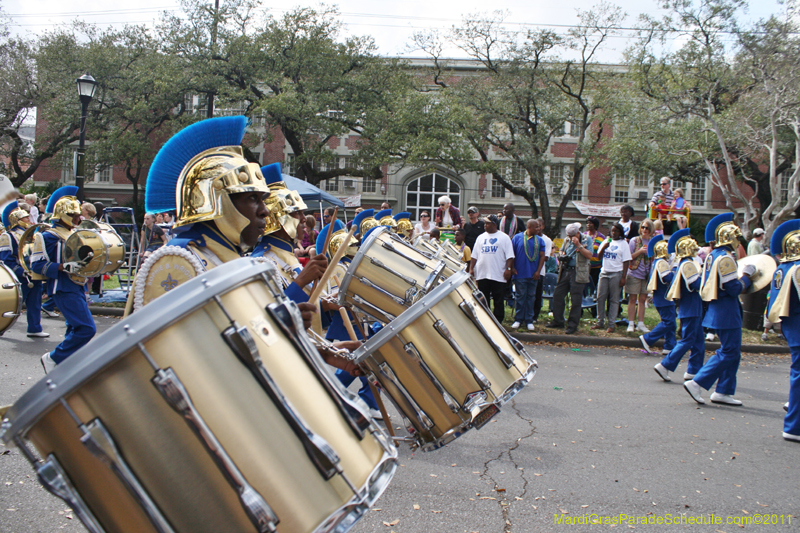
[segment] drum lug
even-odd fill
[[[3,318],[13,318],[21,316],[19,315],[21,314],[17,313],[9,311],[10,312],[4,312],[2,315]]]
[[[482,334],[492,347],[507,369],[516,368],[513,357],[500,346],[489,333],[483,324],[479,319],[476,311],[473,305],[470,302],[464,301],[459,304],[459,307],[465,315],[469,318]]]
[[[387,323],[390,322],[396,318],[395,316],[381,309],[367,301],[358,295],[353,295],[353,302],[359,307],[365,307],[371,311],[379,314],[383,316],[383,320]],[[366,313],[374,318],[378,318],[370,313]]]
[[[433,325],[434,328],[450,345],[470,371],[478,384],[485,390],[491,390],[491,383],[486,377],[474,364],[450,333],[448,328],[440,318]]]
[[[418,421],[422,425],[427,432],[435,425],[426,413],[421,408],[398,379],[391,367],[384,362],[379,364],[379,372],[403,397],[403,398],[413,410]]]
[[[347,399],[348,392],[338,381],[334,383],[329,376],[321,367],[324,363],[321,359],[316,349],[302,328],[302,319],[296,305],[290,301],[279,304],[269,304],[266,308],[267,314],[274,320],[303,356],[309,366],[329,393],[356,436],[360,439],[364,438],[365,432],[371,425],[365,414],[351,404]]]
[[[440,262],[430,275],[428,277],[424,285],[423,290],[425,293],[429,292],[438,279],[442,276],[442,273],[446,267],[446,263]]]
[[[451,395],[447,391],[441,382],[436,377],[433,372],[427,364],[422,358],[420,353],[416,348],[413,343],[410,342],[404,345],[404,349],[412,358],[416,360],[418,364],[440,394],[450,410],[454,413],[459,413],[460,407]]]
[[[367,278],[362,276],[357,278],[361,283],[382,293],[393,300],[393,301],[399,305],[406,306],[410,301],[405,299],[397,296],[387,291]]]
[[[2,285],[2,288],[6,290],[11,289],[13,289],[18,285],[14,283],[6,283]]]
[[[411,262],[416,266],[421,269],[426,269],[426,263],[409,257],[401,252],[395,248],[393,244],[388,242],[383,242],[382,245],[383,248],[393,252],[398,255]]]
[[[147,493],[120,453],[112,437],[99,418],[96,418],[87,424],[80,424],[79,428],[83,433],[80,440],[89,451],[112,471],[126,487],[145,512],[156,530],[161,533],[170,533],[174,531],[169,523]]]
[[[51,453],[44,462],[34,465],[40,483],[51,493],[65,502],[75,513],[90,533],[104,533],[104,530],[77,491],[55,456]],[[21,442],[17,442],[20,447],[26,446]]]
[[[222,473],[239,496],[240,502],[252,523],[257,527],[259,533],[274,533],[279,520],[272,509],[260,494],[249,484],[197,410],[184,386],[172,368],[158,369],[151,381],[167,402],[177,413],[181,415],[192,430],[198,435],[199,439]],[[139,348],[146,354],[143,344],[139,344]]]
[[[370,262],[379,268],[383,269],[404,281],[407,285],[415,286],[417,282],[413,279],[404,275],[397,271],[386,265],[381,261],[374,258],[370,258]]]

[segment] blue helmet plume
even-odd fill
[[[729,213],[723,213],[716,216],[710,220],[705,229],[705,240],[707,244],[712,241],[716,241],[716,231],[719,225],[726,222],[731,222],[735,219],[733,213],[727,212]]]
[[[65,196],[76,196],[78,192],[79,188],[76,186],[62,186],[53,193],[50,197],[47,204],[46,209],[46,213],[53,213],[56,204],[59,200]]]
[[[18,202],[15,200],[6,205],[2,212],[2,223],[5,228],[10,229],[10,215],[14,210],[18,208]]]
[[[786,252],[783,248],[784,240],[789,233],[797,231],[800,231],[800,219],[793,219],[780,224],[772,234],[770,242],[770,253],[774,255],[777,254],[785,254]]]
[[[663,240],[664,236],[660,234],[653,237],[650,241],[647,248],[647,253],[648,257],[652,258],[655,254],[655,244]],[[668,244],[669,247],[669,243]]]
[[[249,120],[243,116],[233,116],[231,117],[218,117],[204,120],[191,125],[178,132],[163,145],[154,159],[148,175],[145,193],[145,207],[148,212],[162,212],[175,210],[177,206],[176,196],[178,179],[184,167],[192,158],[206,150],[217,147],[241,145]]]
[[[678,241],[687,236],[691,236],[690,229],[686,228],[673,233],[668,242],[668,253],[672,254],[676,253],[676,249]]]

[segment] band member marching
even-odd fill
[[[650,346],[663,337],[664,343],[663,355],[667,355],[676,346],[676,313],[674,301],[665,299],[675,273],[670,269],[668,244],[663,235],[656,235],[648,242],[647,255],[653,260],[647,290],[653,294],[653,303],[661,319],[660,323],[648,333],[640,336],[639,338],[643,346],[648,352],[652,351]]]
[[[667,254],[675,254],[679,263],[674,270],[672,282],[664,298],[668,301],[679,301],[678,313],[681,323],[681,338],[664,358],[654,368],[657,374],[665,381],[671,381],[669,373],[674,372],[685,353],[691,350],[687,370],[684,375],[685,380],[692,379],[703,365],[705,354],[705,340],[703,334],[703,305],[699,290],[702,283],[698,264],[693,260],[699,247],[687,228],[675,232],[668,241]],[[660,279],[666,279],[666,275]]]
[[[410,212],[400,212],[392,216],[396,223],[395,232],[407,240],[411,240],[414,231],[414,227],[410,220],[411,214]]]
[[[788,407],[784,422],[783,439],[800,442],[800,220],[796,219],[782,223],[774,232],[771,238],[770,251],[775,254],[780,254],[780,263],[774,275],[770,290],[770,295],[767,313],[768,318],[772,323],[781,321],[781,331],[789,346],[792,359],[790,374],[790,387]]]
[[[240,144],[247,128],[247,118],[238,116],[207,119],[189,126],[176,134],[160,149],[150,168],[145,196],[146,211],[155,212],[176,211],[173,230],[179,234],[166,246],[160,248],[147,259],[140,269],[132,292],[134,308],[138,309],[200,273],[240,257],[255,246],[264,228],[267,211],[263,200],[270,192],[258,164],[249,162],[244,158]]]
[[[64,317],[67,326],[64,339],[54,350],[43,355],[41,361],[46,374],[91,340],[96,332],[96,326],[89,310],[84,288],[87,279],[76,274],[86,265],[82,262],[67,262],[64,257],[64,244],[74,228],[81,223],[81,205],[75,196],[79,189],[74,186],[66,186],[58,189],[52,194],[45,210],[52,215],[52,227],[34,236],[33,251],[30,258],[32,271],[47,278],[48,290]]]
[[[30,225],[29,213],[19,207],[17,201],[12,201],[2,210],[2,222],[7,231],[0,236],[0,260],[13,270],[21,284],[22,300],[26,306],[27,332],[27,337],[50,337],[49,333],[43,332],[41,324],[42,283],[40,279],[34,280],[29,277],[19,262],[19,242],[24,232]]]
[[[741,357],[741,339],[742,313],[739,294],[751,286],[750,276],[756,273],[755,265],[745,265],[741,279],[738,273],[737,264],[732,252],[738,245],[738,238],[742,234],[734,222],[732,213],[724,213],[713,218],[706,227],[705,238],[706,242],[715,241],[716,248],[707,256],[704,263],[700,293],[704,301],[708,302],[708,309],[703,320],[703,326],[715,331],[720,341],[720,347],[699,371],[693,379],[684,383],[684,388],[697,403],[704,404],[705,400],[701,396],[701,389],[709,390],[713,384],[717,381],[716,391],[709,396],[712,402],[735,406],[740,406],[742,402],[734,398],[736,387],[736,377]]]

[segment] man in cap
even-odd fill
[[[705,403],[700,394],[703,389],[709,390],[716,381],[716,391],[709,396],[712,402],[735,406],[740,406],[742,402],[734,398],[736,387],[736,377],[741,357],[741,342],[742,312],[739,294],[749,288],[751,284],[750,277],[757,271],[754,265],[746,265],[743,269],[743,276],[739,278],[736,260],[731,252],[737,247],[741,232],[734,222],[732,213],[724,213],[713,218],[706,227],[705,241],[715,241],[715,248],[705,259],[700,292],[702,299],[708,303],[708,309],[703,320],[703,326],[713,330],[719,338],[720,347],[698,372],[693,379],[684,383],[684,388],[697,403]]]
[[[52,352],[45,353],[40,359],[46,373],[89,342],[96,333],[95,323],[89,310],[84,290],[86,279],[77,274],[85,266],[84,262],[68,262],[64,256],[64,244],[74,229],[81,221],[80,215],[81,209],[80,203],[75,196],[79,188],[72,186],[66,186],[58,189],[50,196],[46,211],[52,213],[51,228],[35,235],[33,245],[33,251],[30,258],[32,271],[47,278],[48,290],[64,317],[67,327],[64,339]]]
[[[21,284],[22,300],[26,307],[27,329],[27,336],[35,338],[50,337],[49,333],[44,332],[41,325],[42,283],[41,279],[31,279],[18,261],[19,242],[26,229],[31,225],[28,213],[19,207],[17,201],[12,201],[2,210],[2,222],[7,231],[0,236],[0,260],[8,266],[14,272]]]
[[[564,315],[566,304],[566,295],[570,294],[571,306],[565,333],[570,334],[575,333],[578,328],[582,311],[582,301],[584,288],[590,279],[590,264],[593,253],[592,236],[580,233],[580,223],[567,224],[566,231],[567,238],[562,246],[559,257],[559,275],[552,300],[553,321],[546,326],[552,328],[564,328]]]
[[[780,254],[780,263],[774,274],[770,289],[767,317],[772,323],[781,321],[781,332],[788,343],[791,355],[789,402],[784,407],[787,411],[784,420],[783,438],[789,441],[800,442],[800,220],[796,219],[782,223],[772,234],[770,248],[774,253]]]
[[[476,239],[485,231],[484,222],[480,219],[479,210],[476,206],[472,206],[467,209],[468,221],[464,224],[465,236],[465,244],[472,250],[474,250]]]
[[[513,275],[514,259],[514,252],[511,240],[508,236],[498,230],[499,218],[495,215],[489,215],[483,219],[485,231],[477,240],[473,249],[468,272],[476,279],[479,288],[486,296],[488,301],[493,301],[493,314],[501,324],[505,316],[504,299],[506,285]]]
[[[747,256],[758,255],[764,253],[764,247],[763,242],[765,231],[761,228],[756,228],[753,232],[753,238],[750,242],[747,247]]]

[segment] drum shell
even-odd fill
[[[80,270],[80,275],[84,277],[91,277],[110,273],[115,271],[125,262],[125,246],[121,238],[111,226],[97,223],[94,228],[77,228],[70,235],[65,244],[65,261],[78,261],[82,259],[77,252],[84,247],[90,248],[95,256]]]
[[[21,314],[22,300],[21,286],[19,281],[13,271],[4,263],[0,262],[0,335],[12,327]]]
[[[390,319],[400,314],[410,307],[415,301],[425,294],[425,285],[429,284],[431,276],[439,278],[444,267],[439,259],[433,259],[417,250],[384,227],[374,229],[362,245],[342,281],[342,289],[340,293],[340,304],[361,306],[352,296],[357,295],[373,305],[389,313],[390,317],[375,317]],[[373,260],[378,261],[406,278],[414,281],[413,285],[404,279],[375,264]],[[360,278],[365,278],[381,288],[379,289],[362,282]],[[384,243],[391,245],[403,255],[394,252],[385,248]],[[365,310],[370,313],[370,309]]]
[[[280,519],[279,532],[313,532],[354,495],[339,475],[326,482],[309,460],[299,440],[247,368],[241,364],[218,333],[231,324],[214,300],[174,320],[142,343],[159,367],[174,369],[201,415],[249,483],[264,497]],[[188,425],[170,408],[150,381],[154,371],[138,346],[132,346],[101,371],[87,378],[78,389],[64,398],[84,423],[99,417],[114,438],[124,458],[176,532],[254,531],[235,493]],[[317,368],[311,366],[263,310],[276,300],[265,284],[253,280],[219,297],[232,317],[250,330],[269,373],[309,427],[328,442],[340,456],[342,468],[356,487],[365,487],[377,466],[385,461],[385,449],[368,431],[362,440],[353,432],[321,383]],[[153,531],[144,514],[116,477],[80,443],[77,427],[64,408],[56,404],[24,432],[43,457],[53,452],[106,531]],[[88,346],[96,348],[101,336]]]
[[[491,404],[502,406],[532,378],[536,366],[515,349],[493,317],[473,295],[474,287],[467,280],[446,289],[445,284],[437,290],[447,293],[445,297],[429,306],[430,293],[395,321],[402,326],[394,335],[372,338],[362,349],[370,354],[361,362],[381,383],[398,408],[414,426],[414,432],[425,449],[435,449],[460,435],[469,428],[475,416],[484,408]],[[405,352],[405,343],[412,343],[422,358],[445,389],[462,406],[470,395],[486,392],[486,401],[478,402],[475,409],[468,413],[462,411],[462,416],[452,413],[439,392],[417,362]],[[404,399],[396,394],[395,386],[379,372],[381,363],[388,364],[400,382],[434,424],[429,431],[421,425],[413,410]],[[439,320],[443,322],[455,340],[475,366],[492,384],[487,390],[482,387],[445,338],[436,331],[433,324]],[[471,304],[483,326],[493,341],[513,357],[514,366],[507,368],[497,355],[491,343],[458,306],[464,302]],[[369,344],[377,340],[375,349]]]

